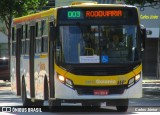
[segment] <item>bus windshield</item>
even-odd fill
[[[138,42],[138,38],[137,27],[136,25],[121,25],[117,26],[103,25],[82,25],[84,26],[72,25],[68,26],[64,25],[66,26],[59,26],[59,37],[56,41],[56,58],[57,62],[64,63],[72,64],[99,63],[105,64],[126,63],[131,63],[140,59],[140,53],[139,55],[140,49],[140,42]]]

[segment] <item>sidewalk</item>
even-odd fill
[[[143,93],[144,95],[148,95],[152,94],[153,95],[159,95],[160,97],[160,80],[143,80],[142,83]]]
[[[6,86],[9,87],[11,82],[6,82],[2,80],[0,80],[0,87]]]

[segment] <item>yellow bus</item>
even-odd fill
[[[72,5],[53,8],[37,13],[13,19],[12,31],[11,52],[11,66],[10,71],[12,91],[21,96],[22,100],[24,106],[35,105],[43,105],[44,100],[48,100],[50,107],[61,106],[62,103],[80,103],[84,106],[95,106],[100,107],[102,102],[106,102],[106,105],[115,105],[118,111],[127,111],[129,99],[132,98],[140,98],[142,95],[142,50],[144,47],[145,29],[141,29],[139,21],[138,10],[135,6],[112,4],[98,4],[95,2],[91,3],[83,2],[75,2],[71,4]],[[115,40],[119,41],[114,45],[113,44]]]

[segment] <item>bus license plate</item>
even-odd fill
[[[110,90],[94,90],[94,95],[108,95],[109,91]]]

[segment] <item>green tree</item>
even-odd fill
[[[21,16],[34,12],[38,9],[45,5],[47,2],[47,0],[0,0],[0,18],[3,19],[1,20],[5,22],[6,28],[7,28],[9,37],[10,37],[11,26],[12,20],[13,17],[17,17]]]
[[[22,16],[28,14],[32,12],[34,12],[38,9],[39,9],[43,6],[45,6],[48,0],[0,0],[0,18],[3,22],[4,21],[6,27],[8,32],[8,41],[9,43],[7,44],[10,44],[11,32],[11,26],[13,17],[17,17]],[[10,54],[10,49],[9,52]]]
[[[154,2],[154,4],[159,3],[160,3],[160,0],[121,0],[119,1],[123,1],[127,4],[131,4],[131,5],[136,4],[145,5],[143,4],[148,3],[153,4]]]

